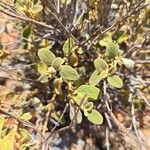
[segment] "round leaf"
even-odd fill
[[[42,62],[39,62],[37,65],[37,69],[40,74],[45,75],[47,74],[47,69],[48,69],[47,65]]]
[[[103,116],[96,110],[92,109],[92,110],[89,114],[87,118],[88,120],[94,124],[95,124],[99,125],[103,123]]]
[[[101,58],[97,58],[96,60],[95,58],[94,65],[97,71],[101,72],[102,71],[107,69],[108,68],[108,64],[105,62],[106,61]]]
[[[112,76],[107,78],[108,83],[117,88],[121,88],[123,86],[123,82],[121,78],[117,75]]]
[[[100,93],[100,89],[92,85],[81,85],[77,90],[77,92],[79,92],[83,93],[88,94],[89,98],[96,100],[97,100]]]
[[[89,84],[94,86],[98,84],[101,80],[102,79],[99,72],[96,70],[95,70],[90,77],[89,82]]]
[[[57,71],[63,63],[63,59],[60,57],[58,57],[53,61],[52,65]]]
[[[38,51],[38,55],[41,61],[47,65],[51,65],[53,61],[54,61],[56,57],[55,56],[49,49],[49,47],[45,47],[47,48],[42,48]]]
[[[73,68],[71,66],[67,65],[64,65],[61,67],[60,74],[63,79],[70,80],[78,80],[79,76],[78,72]]]

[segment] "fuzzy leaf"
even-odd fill
[[[37,69],[40,74],[45,75],[47,74],[47,70],[48,68],[46,64],[42,62],[39,62],[37,65]]]
[[[100,93],[100,89],[92,85],[81,85],[77,90],[77,92],[79,92],[83,93],[88,94],[89,98],[96,100],[97,100]]]
[[[99,57],[100,58],[95,59],[94,64],[95,67],[97,71],[101,72],[102,71],[107,69],[108,68],[108,64],[104,61],[106,60],[103,60],[103,59]]]
[[[40,13],[43,9],[43,6],[39,4],[37,4],[33,6],[32,9],[32,13],[36,14]]]
[[[115,76],[111,76],[107,78],[108,83],[117,88],[121,88],[123,86],[123,82],[121,78],[117,75],[113,75]]]
[[[38,51],[38,55],[41,61],[47,65],[51,65],[53,61],[54,61],[56,57],[55,56],[49,49],[49,47],[45,47],[47,48],[42,48]]]
[[[52,63],[53,68],[57,70],[58,70],[63,63],[63,59],[61,57],[57,57]]]
[[[92,109],[92,110],[89,114],[87,118],[88,120],[94,124],[95,124],[99,125],[103,123],[103,116],[96,110]]]
[[[107,47],[106,45],[107,49],[106,54],[108,55],[109,59],[113,59],[118,55],[119,51],[119,45],[115,42],[111,42],[109,43],[108,43]]]
[[[126,58],[122,58],[123,64],[127,67],[125,68],[132,69],[133,69],[135,65],[135,62],[133,60]]]
[[[79,76],[78,72],[73,68],[71,66],[67,65],[62,65],[60,72],[60,74],[63,79],[70,80],[78,80]]]
[[[66,40],[63,46],[63,49],[64,55],[68,55],[71,51],[74,45],[74,40],[71,38],[70,38]]]
[[[90,77],[89,82],[89,84],[94,86],[98,84],[101,80],[101,78],[100,73],[96,70],[95,70]]]
[[[46,75],[42,75],[37,79],[42,83],[47,83],[48,81],[48,76]]]

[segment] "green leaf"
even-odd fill
[[[40,74],[45,75],[47,74],[47,71],[48,67],[45,63],[41,62],[40,61],[37,65],[37,69]]]
[[[76,96],[74,97],[73,98],[75,102],[79,105],[81,105],[81,108],[86,104],[89,97],[85,95],[85,93],[78,92]]]
[[[0,138],[1,136],[2,130],[4,125],[5,119],[3,116],[0,116]]]
[[[100,93],[100,89],[92,85],[81,85],[77,90],[77,92],[84,93],[88,95],[89,97],[90,98],[96,100],[98,99]]]
[[[82,122],[82,114],[80,110],[78,111],[78,108],[78,107],[72,104],[70,104],[70,110],[69,115],[71,120],[73,120],[76,115],[75,121],[76,119],[76,123],[78,123],[78,124]],[[77,110],[78,112],[77,114]]]
[[[36,14],[40,13],[43,9],[43,6],[39,4],[37,4],[33,6],[32,9],[32,13]]]
[[[54,67],[57,71],[63,63],[64,62],[62,58],[61,57],[57,57],[52,63],[53,69]]]
[[[121,78],[117,75],[113,75],[115,76],[111,76],[107,78],[108,83],[117,88],[121,88],[123,86],[123,82]]]
[[[61,0],[61,2],[67,5],[69,5],[71,2],[71,0]]]
[[[23,31],[22,36],[25,38],[29,38],[29,37],[31,34],[32,30],[32,26],[30,25],[26,27]]]
[[[108,43],[112,43],[112,39],[110,35],[106,33],[106,35],[105,33],[99,43],[102,47],[103,46],[107,47]]]
[[[74,45],[75,44],[73,39],[71,38],[70,38],[66,40],[63,46],[63,49],[64,55],[68,55],[71,51]]]
[[[48,81],[48,76],[46,75],[42,75],[37,79],[42,83],[47,83]]]
[[[129,38],[128,34],[122,31],[121,33],[120,31],[120,34],[117,39],[117,41],[119,44],[125,41]]]
[[[87,118],[88,120],[94,124],[95,124],[99,125],[103,123],[103,116],[96,110],[92,109],[92,110],[89,114]]]
[[[102,79],[99,72],[96,70],[95,70],[90,77],[89,82],[90,85],[96,86],[101,80]]]
[[[95,59],[94,64],[95,67],[97,71],[101,72],[102,71],[107,69],[108,67],[108,63],[107,65],[106,61],[99,57],[100,58]]]
[[[113,59],[118,55],[119,51],[119,45],[115,42],[110,42],[112,43],[107,43],[109,44],[105,47],[107,48],[106,54],[108,55],[109,59]]]
[[[51,65],[53,61],[54,61],[56,57],[55,56],[49,49],[49,47],[45,47],[47,48],[42,48],[38,51],[38,55],[41,61],[47,65]]]
[[[78,72],[73,68],[71,66],[67,65],[62,65],[61,67],[60,74],[63,79],[70,80],[75,80],[73,81],[78,80],[79,76]]]
[[[126,58],[122,58],[123,64],[127,67],[125,68],[132,69],[133,69],[135,65],[135,62],[133,60]]]
[[[119,51],[119,46],[117,42],[112,41],[112,37],[108,34],[105,34],[102,39],[102,41],[101,39],[99,43],[101,46],[105,46],[106,48],[106,54],[108,55],[109,59],[113,59],[118,55]]]
[[[32,117],[32,115],[28,112],[26,113],[24,113],[20,118],[26,121],[29,121]]]

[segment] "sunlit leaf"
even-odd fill
[[[123,82],[121,78],[117,75],[113,75],[115,76],[111,76],[107,78],[108,83],[113,86],[117,88],[121,88],[123,86]]]
[[[32,115],[28,112],[26,113],[24,113],[20,118],[26,121],[29,121],[32,117]]]
[[[98,99],[100,93],[100,89],[92,85],[81,85],[77,90],[77,92],[79,92],[87,94],[89,97],[90,98],[96,100]]]
[[[70,80],[78,80],[79,76],[78,72],[73,68],[71,66],[67,65],[62,65],[60,72],[60,74],[63,79]]]
[[[49,49],[49,47],[45,47],[47,48],[43,48],[39,49],[38,54],[39,57],[41,61],[47,65],[51,65],[53,61],[54,61],[56,57],[55,56]]]
[[[39,81],[42,83],[47,83],[48,81],[48,76],[46,75],[42,75],[38,78],[38,82]]]
[[[43,10],[43,6],[39,4],[37,4],[33,6],[32,9],[32,13],[36,14],[41,12]]]
[[[62,58],[61,57],[57,57],[52,63],[52,65],[57,71],[63,63],[64,62]]]
[[[89,84],[94,86],[98,84],[101,80],[102,79],[99,72],[96,70],[95,70],[90,77],[89,82]]]
[[[45,75],[47,74],[47,70],[48,68],[46,64],[42,62],[39,62],[37,65],[37,69],[40,74]]]
[[[70,38],[66,40],[63,46],[63,49],[64,55],[68,55],[71,51],[74,45],[74,40],[71,38]]]
[[[96,110],[92,109],[92,110],[89,114],[87,118],[88,120],[94,124],[95,124],[99,125],[103,123],[103,116]]]
[[[71,2],[71,0],[61,0],[61,2],[67,5],[69,5]]]
[[[126,58],[122,58],[123,64],[127,67],[125,68],[132,69],[133,69],[135,65],[135,62],[133,60]]]
[[[107,65],[106,61],[99,57],[100,58],[95,59],[94,64],[95,67],[97,71],[101,72],[102,71],[107,69],[108,67],[108,63]]]

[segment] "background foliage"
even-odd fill
[[[12,51],[6,50],[7,44],[1,42],[0,53],[0,59],[1,61],[0,70],[7,73],[7,77],[2,77],[1,82],[5,85],[6,81],[15,80],[17,83],[13,89],[8,88],[0,93],[1,100],[0,113],[0,142],[4,150],[10,150],[17,149],[21,150],[34,149],[40,149],[44,150],[54,148],[60,148],[63,140],[66,142],[63,146],[63,148],[73,149],[73,144],[78,141],[84,141],[83,147],[80,142],[80,149],[117,149],[121,148],[128,149],[142,149],[146,148],[146,142],[141,133],[140,129],[148,128],[149,124],[144,124],[142,118],[145,113],[149,113],[150,104],[148,99],[149,85],[149,52],[150,34],[149,29],[150,19],[149,0],[132,0],[128,1],[124,0],[92,0],[88,1],[76,0],[15,0],[11,5],[5,1],[0,1],[0,11],[7,16],[8,22],[12,22],[17,33],[17,41]],[[118,117],[118,113],[123,116],[123,120]],[[4,30],[9,33],[7,24]],[[61,142],[55,142],[56,139]],[[72,134],[75,138],[73,141]],[[69,137],[69,142],[66,141]]]

